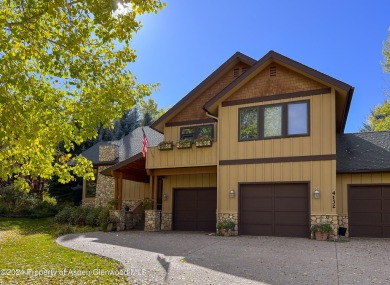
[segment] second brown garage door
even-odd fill
[[[246,235],[282,236],[293,237],[309,237],[310,233],[309,228],[309,215],[308,184],[304,183],[292,183],[290,184],[241,184],[239,198],[239,234]]]
[[[197,231],[210,231],[215,232],[216,226],[216,217],[217,195],[216,188],[189,188],[185,189],[174,189],[174,203],[173,226],[174,230]]]
[[[383,237],[390,238],[390,185],[353,185],[349,186],[348,195],[349,223],[349,233],[351,237]]]

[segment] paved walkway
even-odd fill
[[[182,232],[161,232],[149,233],[141,231],[125,231],[105,233],[101,232],[68,235],[58,238],[57,242],[63,246],[104,256],[118,260],[123,264],[129,276],[131,284],[282,284],[390,284],[390,239],[353,239],[348,242],[322,242],[299,238],[254,237],[247,236],[231,237],[210,236],[204,233]]]

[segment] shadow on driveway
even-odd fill
[[[384,284],[389,283],[390,253],[390,240],[354,240],[350,242],[321,242],[300,238],[262,237],[241,236],[237,237],[226,237],[210,236],[205,233],[191,232],[159,232],[127,231],[106,233],[99,232],[80,235],[69,235],[59,238],[58,242],[65,246],[98,254],[113,258],[122,262],[126,268],[133,268],[144,269],[151,276],[130,276],[131,281],[140,284],[163,284],[165,278],[168,284],[301,284]]]

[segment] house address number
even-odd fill
[[[336,193],[334,190],[332,193],[332,208],[335,209],[336,207]]]

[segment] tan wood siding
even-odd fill
[[[329,94],[315,95],[303,98],[297,98],[285,100],[277,100],[253,104],[222,107],[219,108],[220,120],[219,124],[221,137],[220,140],[220,160],[247,159],[256,158],[279,157],[304,156],[330,154],[336,154],[335,104],[335,97],[334,92]],[[246,141],[238,142],[238,109],[244,107],[255,106],[297,101],[310,99],[310,136],[289,138],[261,140]]]
[[[216,142],[218,133],[217,130],[217,124],[215,123],[213,124],[211,123],[207,123],[205,124],[198,124],[182,126],[165,127],[164,130],[164,140],[167,141],[172,141],[175,143],[180,140],[180,129],[184,127],[189,127],[205,125],[211,125],[211,124],[214,126],[214,139]]]
[[[245,165],[229,165],[219,166],[220,174],[218,194],[218,212],[238,212],[238,195],[234,198],[229,198],[229,192],[232,188],[237,192],[239,183],[264,182],[264,183],[281,182],[309,182],[310,190],[311,214],[321,213],[328,214],[336,213],[336,209],[332,209],[332,193],[336,188],[336,160],[329,160],[325,161],[300,162],[280,163],[255,164]],[[321,189],[321,199],[314,199],[312,193],[315,188]]]
[[[179,149],[175,148],[175,146],[173,150],[160,150],[156,147],[148,148],[148,152],[146,166],[147,169],[175,168],[181,167],[202,166],[212,166],[217,164],[217,144],[215,143],[210,147],[197,147],[193,145],[192,148],[186,149]]]
[[[338,214],[348,215],[348,185],[353,184],[381,184],[385,183],[390,184],[390,173],[365,173],[359,174],[337,174],[337,210]]]
[[[174,188],[190,188],[213,187],[217,187],[217,174],[197,174],[195,175],[179,175],[167,176],[163,181],[163,193],[168,195],[168,200],[163,200],[163,206],[162,208],[164,213],[172,213],[173,191]]]
[[[136,182],[128,180],[123,180],[122,200],[142,200],[146,197],[149,197],[149,185],[148,183],[144,183]]]

